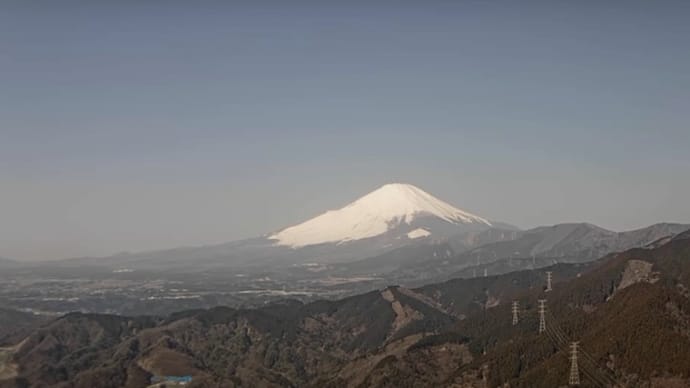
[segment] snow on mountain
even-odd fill
[[[418,228],[408,233],[407,236],[410,239],[414,239],[424,237],[431,235],[431,233],[425,229],[422,228]]]
[[[298,225],[287,228],[270,236],[269,239],[276,240],[276,244],[296,248],[324,243],[341,243],[379,236],[391,230],[404,225],[411,225],[417,218],[430,217],[455,225],[479,225],[483,227],[492,227],[491,223],[485,219],[454,207],[416,187],[408,184],[387,184],[339,210],[332,210]],[[420,229],[409,232],[408,238],[418,238],[430,234],[429,230]]]

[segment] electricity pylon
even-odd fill
[[[576,386],[580,385],[579,373],[578,364],[578,342],[572,342],[570,346],[570,355],[571,365],[569,379],[569,385]]]
[[[552,273],[551,271],[547,271],[546,273],[547,277],[547,283],[546,287],[545,292],[549,292],[552,291]]]
[[[546,326],[545,313],[546,305],[545,307],[546,300],[544,299],[540,299],[539,301],[538,299],[539,307],[538,309],[539,313],[539,331],[538,331],[540,334],[546,331]]]
[[[516,326],[519,322],[519,305],[518,301],[513,301],[512,306],[512,325]]]

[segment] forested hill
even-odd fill
[[[337,301],[324,301],[307,304],[291,301],[268,305],[259,309],[220,308],[189,311],[162,318],[71,314],[44,325],[13,347],[3,348],[0,387],[146,387],[155,376],[192,376],[190,387],[230,387],[253,386],[282,387],[405,387],[436,386],[469,387],[497,386],[554,388],[567,385],[570,369],[567,350],[573,340],[580,343],[579,377],[583,386],[678,387],[690,386],[690,237],[688,233],[642,248],[611,255],[590,264],[562,264],[538,271],[521,271],[498,276],[453,280],[412,290],[395,286]],[[546,299],[546,332],[538,333],[538,299]],[[511,302],[519,302],[519,323],[512,325]],[[553,272],[553,291],[545,291],[545,271]]]

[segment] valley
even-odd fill
[[[81,271],[77,269],[69,274],[59,275],[35,270],[30,273],[7,271],[0,274],[0,306],[46,316],[60,316],[73,311],[131,315],[153,314],[157,315],[195,308],[207,308],[217,306],[254,307],[285,298],[292,298],[304,301],[339,298],[366,290],[380,287],[384,282],[383,278],[355,276],[348,277],[300,278],[281,272],[263,272],[256,274],[240,274],[230,271],[186,275],[182,273],[161,275],[142,271],[115,274],[104,271]]]

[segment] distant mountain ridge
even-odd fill
[[[664,242],[679,234],[690,230],[689,224],[660,223],[636,230],[621,232],[613,232],[588,223],[568,223],[534,228],[526,231],[510,231],[490,230],[486,232],[481,245],[474,247],[452,240],[448,242],[450,246],[459,245],[467,248],[459,251],[450,257],[436,258],[414,262],[406,261],[390,277],[404,283],[409,281],[418,284],[428,281],[438,281],[455,277],[483,276],[484,272],[491,275],[532,268],[537,268],[559,262],[574,263],[593,261],[612,252],[644,247],[657,241]]]
[[[341,273],[350,273],[367,268],[378,274],[391,270],[402,272],[391,276],[396,280],[418,275],[425,279],[427,274],[437,281],[436,275],[450,276],[467,267],[479,266],[505,259],[536,258],[551,259],[556,262],[581,262],[595,259],[610,252],[643,246],[657,240],[688,229],[690,225],[663,223],[632,231],[617,233],[586,223],[573,223],[545,226],[523,231],[505,223],[488,219],[457,208],[412,185],[396,183],[385,185],[340,209],[328,212],[302,223],[265,236],[222,244],[117,255],[104,258],[80,258],[47,263],[51,266],[85,266],[111,269],[154,270],[200,272],[223,268],[240,268],[244,271],[260,271],[264,269],[296,266],[309,264],[338,265]],[[447,244],[449,249],[438,250],[438,244]],[[414,257],[420,252],[430,252],[431,258],[424,254]],[[425,244],[433,245],[428,249],[417,248]]]
[[[493,244],[487,244],[474,250],[477,255],[492,255],[496,257],[504,258],[513,256],[518,257],[544,256],[553,257],[578,257],[584,259],[595,259],[613,251],[618,251],[646,245],[662,237],[672,236],[690,229],[690,224],[659,223],[643,228],[629,231],[619,232],[610,231],[589,223],[567,223],[541,227],[515,233],[519,237],[513,241],[497,242]]]

